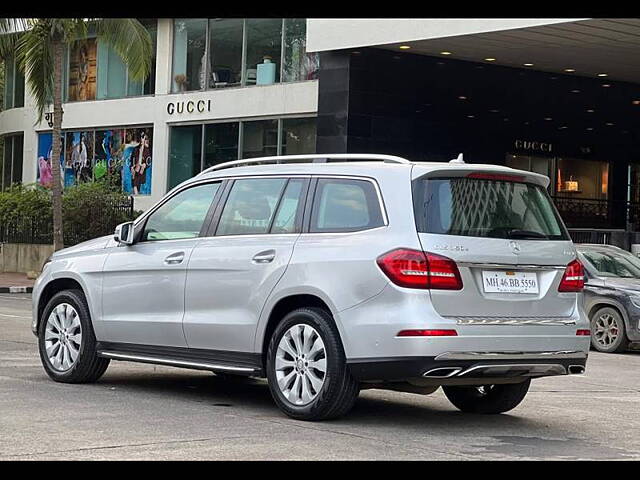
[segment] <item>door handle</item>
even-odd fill
[[[184,259],[184,252],[177,252],[172,254],[165,258],[164,263],[168,265],[173,265],[182,263]]]
[[[253,263],[269,263],[274,260],[276,254],[275,250],[271,249],[260,252],[253,257],[252,260]]]

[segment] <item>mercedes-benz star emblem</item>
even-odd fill
[[[521,248],[518,242],[514,241],[511,241],[510,244],[511,249],[514,254],[518,254],[521,250]]]

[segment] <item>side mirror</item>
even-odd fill
[[[118,225],[115,230],[114,235],[114,240],[121,244],[128,245],[132,245],[134,242],[134,222],[130,221]]]

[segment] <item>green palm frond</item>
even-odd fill
[[[15,56],[15,48],[17,40],[22,33],[29,28],[29,24],[28,19],[18,18],[0,18],[0,60]]]
[[[50,27],[46,22],[36,23],[17,40],[16,49],[16,56],[19,64],[23,70],[37,108],[38,119],[42,118],[45,108],[53,97],[53,88],[54,84],[53,73],[54,69],[53,58],[53,51],[49,33]]]
[[[152,55],[152,43],[150,35],[146,28],[136,19],[126,18],[104,18],[96,21],[96,28],[98,39],[104,41],[110,45],[116,53],[118,53],[128,67],[130,77],[136,81],[144,81],[150,72]]]

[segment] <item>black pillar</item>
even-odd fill
[[[347,136],[349,96],[350,54],[345,51],[320,52],[319,90],[316,147],[316,153],[347,153]]]

